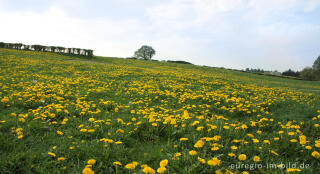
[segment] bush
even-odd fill
[[[300,74],[300,77],[307,80],[315,80],[317,79],[315,71],[311,68],[309,67],[307,67],[303,69]]]
[[[175,63],[186,64],[192,64],[192,63],[185,61],[177,61],[167,60],[167,62]]]
[[[134,57],[129,57],[126,59],[135,59],[136,60],[138,58]]]
[[[287,76],[299,77],[300,73],[298,71],[296,72],[290,69],[288,70],[283,72],[282,75]]]

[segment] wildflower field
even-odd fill
[[[320,166],[320,82],[305,81],[251,74],[243,72],[215,68],[150,61],[95,57],[91,59],[49,53],[0,49],[0,173],[169,173],[205,173],[319,173]]]

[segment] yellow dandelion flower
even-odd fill
[[[270,144],[270,142],[271,141],[267,140],[262,141],[266,144]]]
[[[194,146],[196,148],[202,148],[203,147],[205,142],[201,140],[199,140],[199,142],[198,140]]]
[[[166,170],[166,168],[164,167],[160,167],[156,170],[158,171],[156,172],[161,174],[165,172]]]
[[[175,157],[180,157],[182,154],[180,152],[176,152],[178,153],[175,153]],[[189,153],[190,155],[190,152]]]
[[[121,162],[117,161],[113,162],[114,165],[118,165],[121,166],[123,164]]]
[[[138,162],[133,162],[131,163],[127,163],[129,164],[125,165],[125,168],[132,170],[134,170],[138,164]]]
[[[236,155],[233,153],[228,153],[228,156],[233,157]]]
[[[298,142],[297,139],[291,139],[290,142],[294,142],[292,143]]]
[[[56,157],[56,154],[51,152],[48,152],[48,155],[50,155],[54,157]]]
[[[231,146],[232,151],[233,150],[237,150],[239,148],[236,146]]]
[[[312,154],[312,156],[318,159],[320,158],[320,153],[317,151],[313,151]]]
[[[85,129],[80,129],[80,132],[87,132],[89,130]]]
[[[259,140],[257,139],[252,139],[253,143],[259,143]]]
[[[142,172],[143,170],[143,173],[148,174],[155,174],[155,170],[148,166],[144,168],[143,168]]]
[[[208,165],[213,166],[219,166],[221,164],[221,160],[219,160],[219,159],[215,157],[215,158],[210,159],[212,160],[208,160]]]
[[[123,143],[124,142],[118,141],[114,143],[118,145],[119,145]]]
[[[96,160],[94,159],[89,159],[87,163],[90,165],[94,165],[96,162]]]
[[[188,138],[180,138],[180,141],[188,141]]]
[[[56,160],[59,161],[64,161],[66,159],[64,157],[60,157]]]
[[[259,162],[260,161],[260,157],[258,156],[254,156],[253,159],[254,162]]]
[[[161,161],[160,162],[160,167],[166,167],[168,163],[168,160],[166,159]]]
[[[63,135],[63,132],[59,131],[57,131],[57,134],[62,135]]]
[[[82,172],[84,174],[94,174],[94,171],[90,168],[84,168]]]
[[[301,172],[302,170],[301,169],[288,168],[285,170],[289,173],[290,172]]]
[[[95,131],[94,129],[88,129],[88,132],[91,133]]]
[[[189,150],[189,155],[193,156],[197,155],[197,152],[193,150],[191,150],[190,152]]]
[[[238,157],[239,160],[242,161],[246,160],[247,158],[248,157],[244,154],[240,154]]]
[[[287,134],[291,136],[295,135],[295,132],[290,132]]]
[[[202,158],[199,157],[197,158],[200,163],[205,164],[206,164],[206,160]]]
[[[305,148],[309,150],[313,149],[312,148],[311,146],[306,146]]]

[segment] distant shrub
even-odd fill
[[[311,69],[313,68],[307,67],[303,69],[300,74],[300,77],[307,80],[316,80],[317,78],[315,70]]]
[[[127,57],[127,59],[135,59],[135,60],[139,58],[133,57]]]
[[[174,63],[187,64],[192,64],[192,63],[185,61],[179,61],[167,60],[167,62]]]
[[[320,55],[315,61],[312,67],[311,69],[311,67],[307,67],[302,70],[300,74],[300,77],[307,80],[320,80]]]
[[[296,72],[290,69],[288,70],[283,72],[282,75],[287,76],[299,77],[300,76],[300,72],[296,71],[298,72]]]
[[[302,80],[303,80],[303,79],[299,77],[289,76],[281,75],[266,73],[263,74],[263,75],[276,77],[289,79]]]

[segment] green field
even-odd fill
[[[320,82],[297,80],[256,74],[218,68],[162,62],[102,57],[87,58],[62,55],[53,53],[0,49],[0,173],[153,173],[247,173],[298,173],[317,173],[320,169]]]

